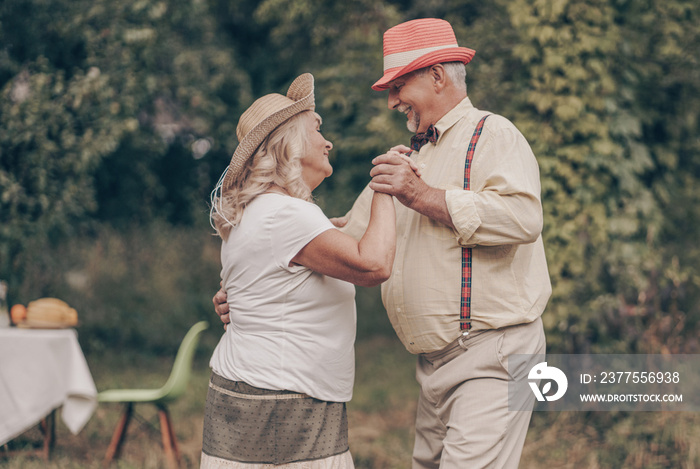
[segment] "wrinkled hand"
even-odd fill
[[[404,145],[396,145],[389,150],[389,152],[398,152],[403,160],[410,164],[411,167],[418,177],[420,177],[421,173],[420,169],[415,161],[408,156],[412,151],[410,148]]]
[[[215,295],[212,300],[216,314],[220,317],[220,319],[224,325],[224,329],[226,330],[227,326],[230,322],[229,307],[227,300],[227,295],[222,286]]]
[[[395,146],[389,149],[391,150],[388,151],[395,151],[403,154],[407,154],[411,152],[412,150],[408,147],[404,145],[400,144]]]
[[[388,152],[373,159],[372,163],[375,165],[370,174],[372,180],[369,185],[371,189],[380,192],[389,194],[397,198],[404,205],[409,208],[423,190],[424,192],[427,186],[420,177],[420,172],[415,162],[402,152],[397,150],[410,150],[403,145],[394,147]]]

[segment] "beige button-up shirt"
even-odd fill
[[[552,291],[541,234],[543,221],[540,194],[539,168],[528,142],[509,120],[493,114],[486,121],[471,164],[470,190],[463,190],[465,160],[469,143],[478,121],[488,113],[475,108],[466,98],[435,124],[440,136],[435,144],[429,143],[412,156],[421,169],[423,179],[429,186],[444,189],[447,206],[455,229],[432,220],[396,202],[397,222],[397,249],[391,277],[381,287],[383,302],[396,334],[411,353],[426,353],[440,350],[459,337],[462,247],[472,247],[472,294],[471,305],[472,331],[492,329],[535,321],[542,313]],[[368,224],[372,192],[367,186],[348,213],[348,223],[342,230],[359,240]]]

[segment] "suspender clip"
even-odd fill
[[[470,339],[469,335],[469,331],[468,329],[464,329],[463,331],[462,329],[458,342],[461,348],[465,350],[469,349],[468,348],[466,342],[466,341]]]

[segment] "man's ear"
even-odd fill
[[[446,72],[442,64],[436,64],[430,67],[429,73],[434,88],[437,93],[440,93],[447,85],[448,78],[447,77]]]

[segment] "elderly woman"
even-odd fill
[[[312,199],[312,191],[333,172],[328,157],[333,145],[320,134],[321,118],[314,111],[313,75],[303,74],[292,83],[286,96],[271,94],[258,99],[242,114],[236,131],[240,143],[213,194],[211,220],[222,241],[222,288],[228,296],[231,320],[211,359],[212,374],[206,403],[201,468],[349,468],[354,467],[348,448],[346,404],[351,398],[354,379],[354,349],[356,318],[353,284],[373,287],[389,277],[395,250],[395,213],[391,196],[375,193],[368,228],[359,242],[337,230]]]

